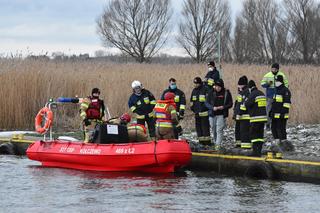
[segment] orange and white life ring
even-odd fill
[[[43,107],[38,113],[35,118],[35,128],[38,133],[43,134],[47,132],[51,126],[53,121],[53,113],[50,108],[46,107]],[[42,125],[43,118],[45,118],[45,122],[43,126]]]

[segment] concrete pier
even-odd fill
[[[263,157],[253,157],[234,155],[230,155],[214,153],[204,153],[194,152],[192,156],[192,160],[189,167],[191,170],[212,171],[222,174],[242,176],[246,176],[255,178],[274,179],[290,181],[307,182],[320,183],[320,159],[317,160],[313,159],[278,159]]]

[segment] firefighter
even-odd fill
[[[220,74],[215,65],[215,63],[214,61],[210,61],[207,65],[208,67],[208,71],[206,75],[204,80],[207,90],[209,91],[213,89],[213,86],[218,79],[220,79]]]
[[[178,117],[176,109],[176,105],[174,101],[175,95],[175,94],[171,92],[167,92],[164,96],[164,100],[158,100],[156,105],[154,109],[156,120],[156,138],[159,139],[173,139],[175,138],[175,134],[174,130],[176,125],[178,124]]]
[[[237,148],[241,148],[241,140],[245,143],[249,141],[249,116],[242,116],[241,114],[240,107],[244,100],[244,99],[248,97],[249,93],[249,91],[247,87],[248,81],[247,77],[245,75],[241,77],[240,77],[238,81],[238,94],[236,99],[235,102],[233,110],[234,111],[233,118],[235,121],[235,145]],[[240,127],[242,125],[242,132]]]
[[[146,126],[145,125],[146,122],[148,127],[150,138],[154,140],[155,134],[155,122],[153,109],[156,103],[156,101],[154,95],[149,91],[145,89],[139,81],[136,80],[132,82],[132,84],[133,94],[129,97],[128,105],[131,111],[133,112],[138,124]]]
[[[209,118],[210,126],[212,127],[212,131],[214,136],[214,140],[215,150],[219,151],[222,144],[223,138],[223,129],[225,128],[226,124],[226,118],[228,117],[229,113],[229,109],[232,107],[233,103],[231,94],[229,90],[224,87],[224,83],[222,79],[218,79],[215,83],[214,88],[214,90],[210,91],[207,96],[206,105],[209,110]]]
[[[100,90],[97,88],[93,88],[92,91],[91,96],[87,97],[89,98],[84,98],[81,104],[80,105],[80,118],[81,116],[83,122],[84,136],[84,141],[85,143],[89,142],[90,136],[90,131],[94,129],[95,125],[103,123],[103,119],[105,112],[105,108],[104,101],[99,98],[100,94]]]
[[[275,93],[275,78],[280,75],[283,76],[285,86],[288,87],[288,81],[285,75],[282,71],[279,70],[280,66],[278,63],[274,63],[271,67],[271,71],[265,74],[262,80],[261,81],[261,86],[265,88],[266,90],[267,104],[266,108],[267,112],[267,115],[269,115],[272,105],[273,99],[273,97]],[[268,116],[267,129],[270,129],[271,120]]]
[[[287,141],[286,127],[287,121],[289,117],[289,110],[291,106],[291,93],[290,91],[285,85],[283,76],[279,75],[276,79],[275,83],[276,89],[273,100],[270,114],[271,120],[272,118],[271,125],[272,135],[276,141],[274,145],[278,146],[281,149],[278,151],[292,151],[294,147],[293,146],[289,141]]]
[[[199,142],[202,145],[208,146],[212,146],[211,141],[209,123],[209,118],[208,109],[205,104],[206,98],[206,93],[207,91],[200,77],[195,77],[193,83],[194,81],[194,87],[195,87],[192,92],[190,100],[191,109],[193,112],[195,116],[195,125]]]
[[[250,116],[250,137],[252,145],[252,156],[261,156],[261,152],[264,141],[264,125],[267,121],[266,108],[266,97],[262,91],[258,90],[254,81],[250,80],[248,83],[248,87],[250,92],[250,94],[248,98],[245,102],[245,106],[247,109]]]
[[[174,101],[176,105],[177,115],[179,120],[181,120],[184,118],[184,114],[186,105],[186,100],[184,92],[177,88],[177,86],[176,79],[172,78],[170,78],[169,81],[169,87],[165,90],[163,92],[161,96],[161,100],[164,100],[164,95],[168,92],[172,92],[175,94]],[[179,135],[183,134],[182,133],[182,128],[180,124],[178,123],[174,130],[175,130],[175,138],[178,139]]]

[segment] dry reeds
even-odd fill
[[[114,64],[101,61],[90,60],[84,61],[54,61],[11,59],[0,59],[0,95],[1,99],[0,106],[0,129],[32,129],[34,124],[34,118],[40,108],[51,98],[56,98],[61,96],[70,97],[78,96],[84,97],[89,95],[93,87],[100,87],[102,96],[110,110],[112,116],[118,116],[129,110],[127,104],[128,99],[132,91],[130,86],[133,80],[138,80],[158,98],[168,85],[168,80],[171,76],[177,79],[178,87],[184,91],[189,102],[190,95],[193,88],[192,79],[197,76],[204,77],[207,71],[205,64],[199,65],[182,64],[178,65],[143,64]],[[320,99],[318,95],[320,88],[320,75],[318,67],[310,66],[285,66],[281,68],[288,77],[293,102],[289,122],[294,123],[320,123]],[[264,74],[270,69],[266,66],[225,64],[223,68],[223,77],[226,87],[230,89],[234,98],[236,94],[236,86],[238,79],[241,75],[247,75],[249,79],[255,80],[258,85]],[[79,124],[78,106],[71,104],[65,107],[58,108],[58,122],[60,127],[77,128]],[[187,116],[184,122],[187,126],[192,127],[193,118],[191,112],[187,110]]]

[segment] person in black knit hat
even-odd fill
[[[292,144],[288,141],[287,140],[286,127],[287,121],[289,117],[289,110],[291,107],[291,93],[290,91],[285,85],[283,76],[280,75],[276,77],[275,85],[276,87],[275,93],[272,104],[271,111],[270,110],[271,126],[272,134],[275,140],[273,144],[273,148],[277,148],[279,152],[288,151],[292,151],[294,148]]]
[[[203,84],[201,79],[200,77],[196,77],[193,81],[194,85],[194,88],[191,95],[190,100],[191,109],[195,116],[195,125],[199,142],[202,145],[209,146],[213,145],[211,143],[209,119],[209,114],[208,109],[205,105],[206,99],[207,90]]]
[[[236,121],[235,126],[235,137],[236,147],[240,147],[243,149],[251,149],[251,144],[249,135],[250,121],[250,117],[245,107],[244,106],[244,101],[248,98],[249,94],[248,83],[248,78],[244,75],[239,78],[238,83],[238,93],[233,110],[234,111],[233,118]]]
[[[229,114],[229,109],[233,106],[233,102],[231,94],[229,90],[225,88],[224,83],[222,79],[218,79],[215,84],[214,89],[208,93],[206,101],[206,105],[209,110],[209,119],[212,130],[214,136],[215,148],[217,151],[221,149],[223,138],[223,129],[225,128],[226,122],[226,118],[227,118]]]

